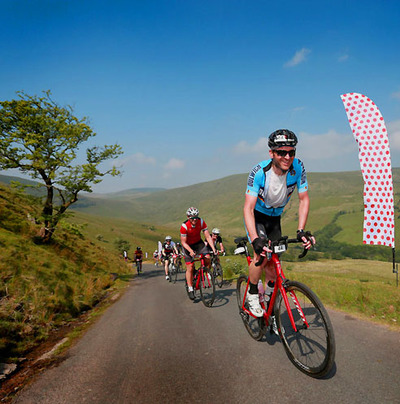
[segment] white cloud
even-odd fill
[[[156,163],[156,159],[150,156],[147,156],[140,152],[116,160],[115,163],[116,165],[120,165],[124,166],[129,165],[155,165]]]
[[[262,137],[257,140],[255,144],[250,144],[246,141],[241,141],[233,147],[233,150],[234,154],[241,155],[246,155],[250,154],[259,153],[261,152],[265,154],[267,152],[268,148],[267,141],[266,137]]]
[[[344,61],[348,60],[349,56],[348,54],[344,54],[338,57],[338,59],[339,62],[346,62]]]
[[[306,107],[302,106],[298,107],[296,107],[291,110],[291,112],[295,113],[298,112],[305,110]]]
[[[400,99],[400,91],[392,93],[392,98],[399,99]]]
[[[289,61],[284,64],[284,67],[293,67],[305,61],[307,57],[307,55],[311,53],[311,50],[306,48],[302,48],[301,50],[296,51],[295,55]]]
[[[358,153],[355,140],[351,133],[347,135],[340,134],[334,130],[329,130],[327,133],[313,135],[304,132],[300,132],[299,137],[299,142],[298,146],[299,154],[305,160],[319,160],[323,162],[327,159],[329,159],[353,152]]]
[[[185,162],[182,160],[174,158],[172,158],[165,164],[164,168],[167,169],[173,170],[177,169],[181,169],[185,167]]]

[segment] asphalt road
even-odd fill
[[[270,336],[260,342],[255,341],[248,335],[238,314],[234,285],[226,285],[217,291],[217,299],[212,308],[206,308],[199,299],[193,302],[187,298],[182,275],[175,285],[166,281],[161,270],[146,264],[143,276],[133,280],[124,296],[112,306],[70,351],[68,357],[58,367],[47,370],[36,381],[21,392],[14,402],[19,404],[32,403],[69,403],[212,403],[400,403],[400,333],[356,319],[343,313],[329,311],[335,332],[337,350],[335,370],[323,380],[314,379],[297,370],[288,359],[278,336]]]

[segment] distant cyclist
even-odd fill
[[[247,233],[254,250],[254,258],[252,263],[249,267],[250,286],[248,296],[249,309],[257,317],[263,316],[263,311],[259,301],[258,292],[258,283],[263,269],[266,274],[266,282],[271,286],[275,280],[275,274],[272,262],[266,259],[260,268],[254,264],[260,259],[260,254],[264,254],[269,250],[265,246],[266,240],[278,240],[281,236],[281,215],[292,194],[297,186],[299,203],[297,239],[304,242],[303,246],[308,249],[315,243],[315,238],[309,233],[304,230],[308,218],[309,206],[308,186],[305,169],[301,160],[295,158],[297,141],[297,137],[292,131],[285,129],[278,129],[268,137],[269,159],[261,162],[254,167],[249,174],[244,205],[244,217]]]
[[[220,235],[220,229],[216,228],[214,228],[211,233],[211,238],[213,242],[213,244],[216,250],[218,250],[218,245],[219,243],[219,247],[222,254],[225,255],[225,249],[222,241],[222,237]],[[209,247],[210,253],[212,250],[208,244],[207,240],[206,243],[206,245]]]
[[[158,266],[159,257],[159,253],[157,249],[156,249],[153,254],[154,264],[156,266]]]
[[[141,247],[138,246],[135,251],[134,253],[134,257],[137,269],[138,274],[139,273],[142,271],[142,267],[143,253]]]
[[[168,269],[169,264],[172,259],[172,254],[174,253],[178,256],[178,252],[175,244],[172,240],[172,236],[166,236],[165,240],[162,246],[162,257],[164,261],[164,265],[166,280],[169,280]]]
[[[186,214],[188,218],[181,226],[180,232],[181,234],[181,243],[184,249],[184,257],[187,268],[186,275],[186,279],[188,287],[189,298],[194,301],[193,280],[194,258],[197,254],[201,254],[205,255],[205,264],[209,269],[211,264],[209,250],[201,237],[201,232],[203,232],[206,239],[214,254],[216,254],[216,251],[205,221],[199,217],[199,211],[196,207],[191,207],[187,210]]]

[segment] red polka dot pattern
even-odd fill
[[[365,244],[383,245],[393,247],[395,246],[394,235],[394,207],[392,173],[389,143],[387,132],[383,118],[379,110],[372,100],[361,94],[349,93],[340,96],[344,104],[351,129],[358,144],[360,165],[364,181],[364,217],[363,240]]]

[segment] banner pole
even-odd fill
[[[393,273],[396,273],[396,286],[398,287],[399,282],[398,281],[398,266],[396,265],[395,258],[395,249],[393,246],[392,250],[393,264]]]

